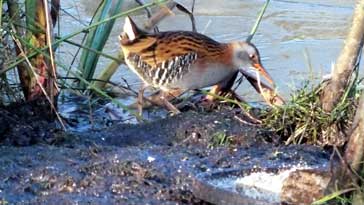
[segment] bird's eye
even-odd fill
[[[250,59],[255,59],[256,57],[256,55],[255,54],[251,54],[249,55]]]

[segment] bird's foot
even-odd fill
[[[162,94],[161,99],[162,101],[167,110],[171,111],[173,114],[177,114],[181,113],[179,109],[175,107],[172,103],[169,102],[167,98],[163,95]]]
[[[210,96],[203,96],[198,103],[198,106],[202,107],[205,110],[210,111],[218,107],[218,106],[220,102],[214,99],[210,98],[208,97]]]

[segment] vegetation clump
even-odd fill
[[[355,78],[347,88],[341,101],[332,112],[327,112],[323,110],[320,95],[322,90],[326,83],[324,82],[314,87],[309,81],[304,82],[303,87],[292,93],[291,98],[284,106],[275,106],[267,110],[262,111],[261,115],[263,126],[277,133],[286,144],[300,144],[304,143],[320,145],[322,146],[329,145],[343,145],[346,141],[345,137],[354,117],[360,93],[359,85],[362,80]]]

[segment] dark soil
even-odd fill
[[[192,181],[197,174],[209,172],[219,169],[234,169],[248,166],[263,167],[273,162],[280,162],[284,164],[305,161],[308,165],[320,159],[330,157],[317,148],[306,146],[282,146],[271,144],[273,135],[255,126],[245,125],[234,117],[239,114],[234,110],[227,109],[205,113],[190,111],[162,120],[136,125],[119,124],[105,130],[83,133],[64,133],[55,129],[56,125],[42,116],[33,106],[27,105],[5,108],[0,108],[0,133],[2,146],[0,148],[0,204],[154,204],[210,204],[195,197],[191,190]]]
[[[0,107],[0,143],[4,145],[25,146],[40,143],[52,144],[56,134],[60,131],[59,127],[60,128],[51,116],[49,107],[47,101],[33,101],[35,102],[14,104],[6,107]]]

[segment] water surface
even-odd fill
[[[355,1],[351,0],[272,0],[268,8],[261,24],[253,40],[260,51],[263,63],[275,80],[279,91],[284,97],[288,97],[292,90],[299,87],[304,80],[313,80],[317,82],[322,79],[323,75],[328,74],[343,44],[343,40],[349,27]],[[265,1],[261,0],[231,0],[227,1],[213,0],[197,0],[195,8],[195,14],[198,31],[203,33],[219,41],[226,42],[244,40],[247,36],[261,8]],[[61,36],[76,31],[88,24],[99,1],[77,0],[66,0],[61,2],[64,10],[61,17]],[[177,11],[174,15],[164,20],[160,25],[160,30],[191,30],[191,24],[188,17]],[[123,18],[117,20],[104,52],[115,56],[119,49],[118,36],[122,30]],[[124,66],[120,66],[119,71],[111,78],[115,82],[121,82],[121,78],[125,78],[131,86],[137,89],[141,84],[137,76]],[[249,84],[245,83],[239,87],[238,92],[250,101],[262,101]],[[72,58],[77,50],[75,47],[64,45],[60,48],[63,63],[69,65]],[[144,12],[140,12],[132,16],[140,26],[145,19]],[[107,66],[110,60],[101,57],[97,72],[99,72]],[[131,1],[125,1],[124,10],[137,6]],[[190,0],[179,1],[188,7],[192,4]],[[80,41],[82,36],[77,36],[73,40]]]

